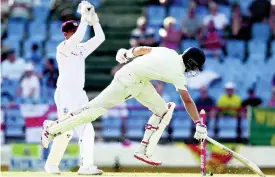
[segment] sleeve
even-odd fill
[[[100,24],[98,23],[96,23],[93,27],[95,35],[95,36],[87,41],[88,42],[81,43],[82,48],[83,47],[85,51],[84,56],[85,58],[90,54],[103,43],[105,39],[105,35],[103,30]]]
[[[185,77],[182,75],[182,76],[175,78],[173,83],[176,88],[176,90],[186,90],[187,92],[187,86]]]
[[[74,34],[67,40],[63,43],[64,46],[62,47],[67,48],[73,48],[77,46],[83,39],[84,38],[87,27],[87,23],[83,21],[79,24],[78,28]]]

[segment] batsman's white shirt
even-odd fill
[[[139,80],[143,81],[158,80],[170,83],[174,85],[178,89],[186,90],[186,80],[184,75],[185,67],[183,63],[182,58],[176,51],[168,48],[162,47],[152,47],[152,51],[148,54],[138,57],[131,62],[127,64],[118,71],[115,77],[123,82],[127,83],[132,81],[127,81],[129,74],[135,76]]]
[[[89,40],[85,42],[81,43],[85,35],[87,23],[81,22],[77,30],[69,39],[62,42],[58,45],[57,50],[57,60],[59,72],[59,76],[57,82],[57,88],[55,96],[55,100],[59,111],[65,113],[71,109],[88,102],[87,96],[84,90],[83,90],[85,82],[85,60],[87,56],[91,53],[103,42],[105,38],[104,33],[99,23],[97,23],[92,27],[94,28],[95,36]]]
[[[143,56],[138,57],[131,62],[122,67],[116,74],[114,79],[110,85],[105,89],[95,98],[88,103],[92,107],[98,107],[108,109],[113,107],[126,100],[130,98],[135,98],[142,104],[148,108],[156,115],[162,115],[168,110],[167,105],[162,97],[158,94],[153,86],[150,82],[152,80],[158,80],[170,83],[174,85],[177,89],[186,90],[186,80],[184,75],[185,67],[182,61],[182,57],[178,55],[176,51],[166,48],[162,47],[154,47],[150,53]]]

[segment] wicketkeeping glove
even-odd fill
[[[77,11],[79,13],[82,15],[81,20],[83,20],[89,24],[91,26],[92,26],[97,22],[99,22],[99,19],[96,13],[95,14],[95,10],[94,6],[87,1],[82,1],[79,5]]]
[[[94,6],[87,1],[81,1],[78,6],[77,11],[78,13],[82,15],[86,13],[87,13],[87,11],[95,12],[94,8],[95,10]]]
[[[207,129],[206,125],[202,125],[200,121],[197,121],[195,122],[196,126],[196,131],[194,135],[194,138],[200,141],[204,141],[207,136]]]

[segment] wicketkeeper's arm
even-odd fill
[[[83,16],[82,18],[81,16],[81,21],[75,33],[67,40],[66,40],[64,44],[66,48],[73,48],[77,46],[83,39],[84,38],[88,23],[83,20],[82,21]]]
[[[94,31],[95,35],[94,37],[88,40],[88,41],[81,44],[85,49],[86,51],[85,56],[86,54],[85,58],[86,57],[90,54],[102,44],[105,40],[105,35],[103,30],[99,22],[96,22],[93,26]]]

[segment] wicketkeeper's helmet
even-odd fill
[[[69,32],[75,32],[77,30],[78,26],[78,25],[77,21],[73,20],[69,20],[71,21],[67,21],[62,24],[61,30],[64,34],[65,31],[66,33]]]

